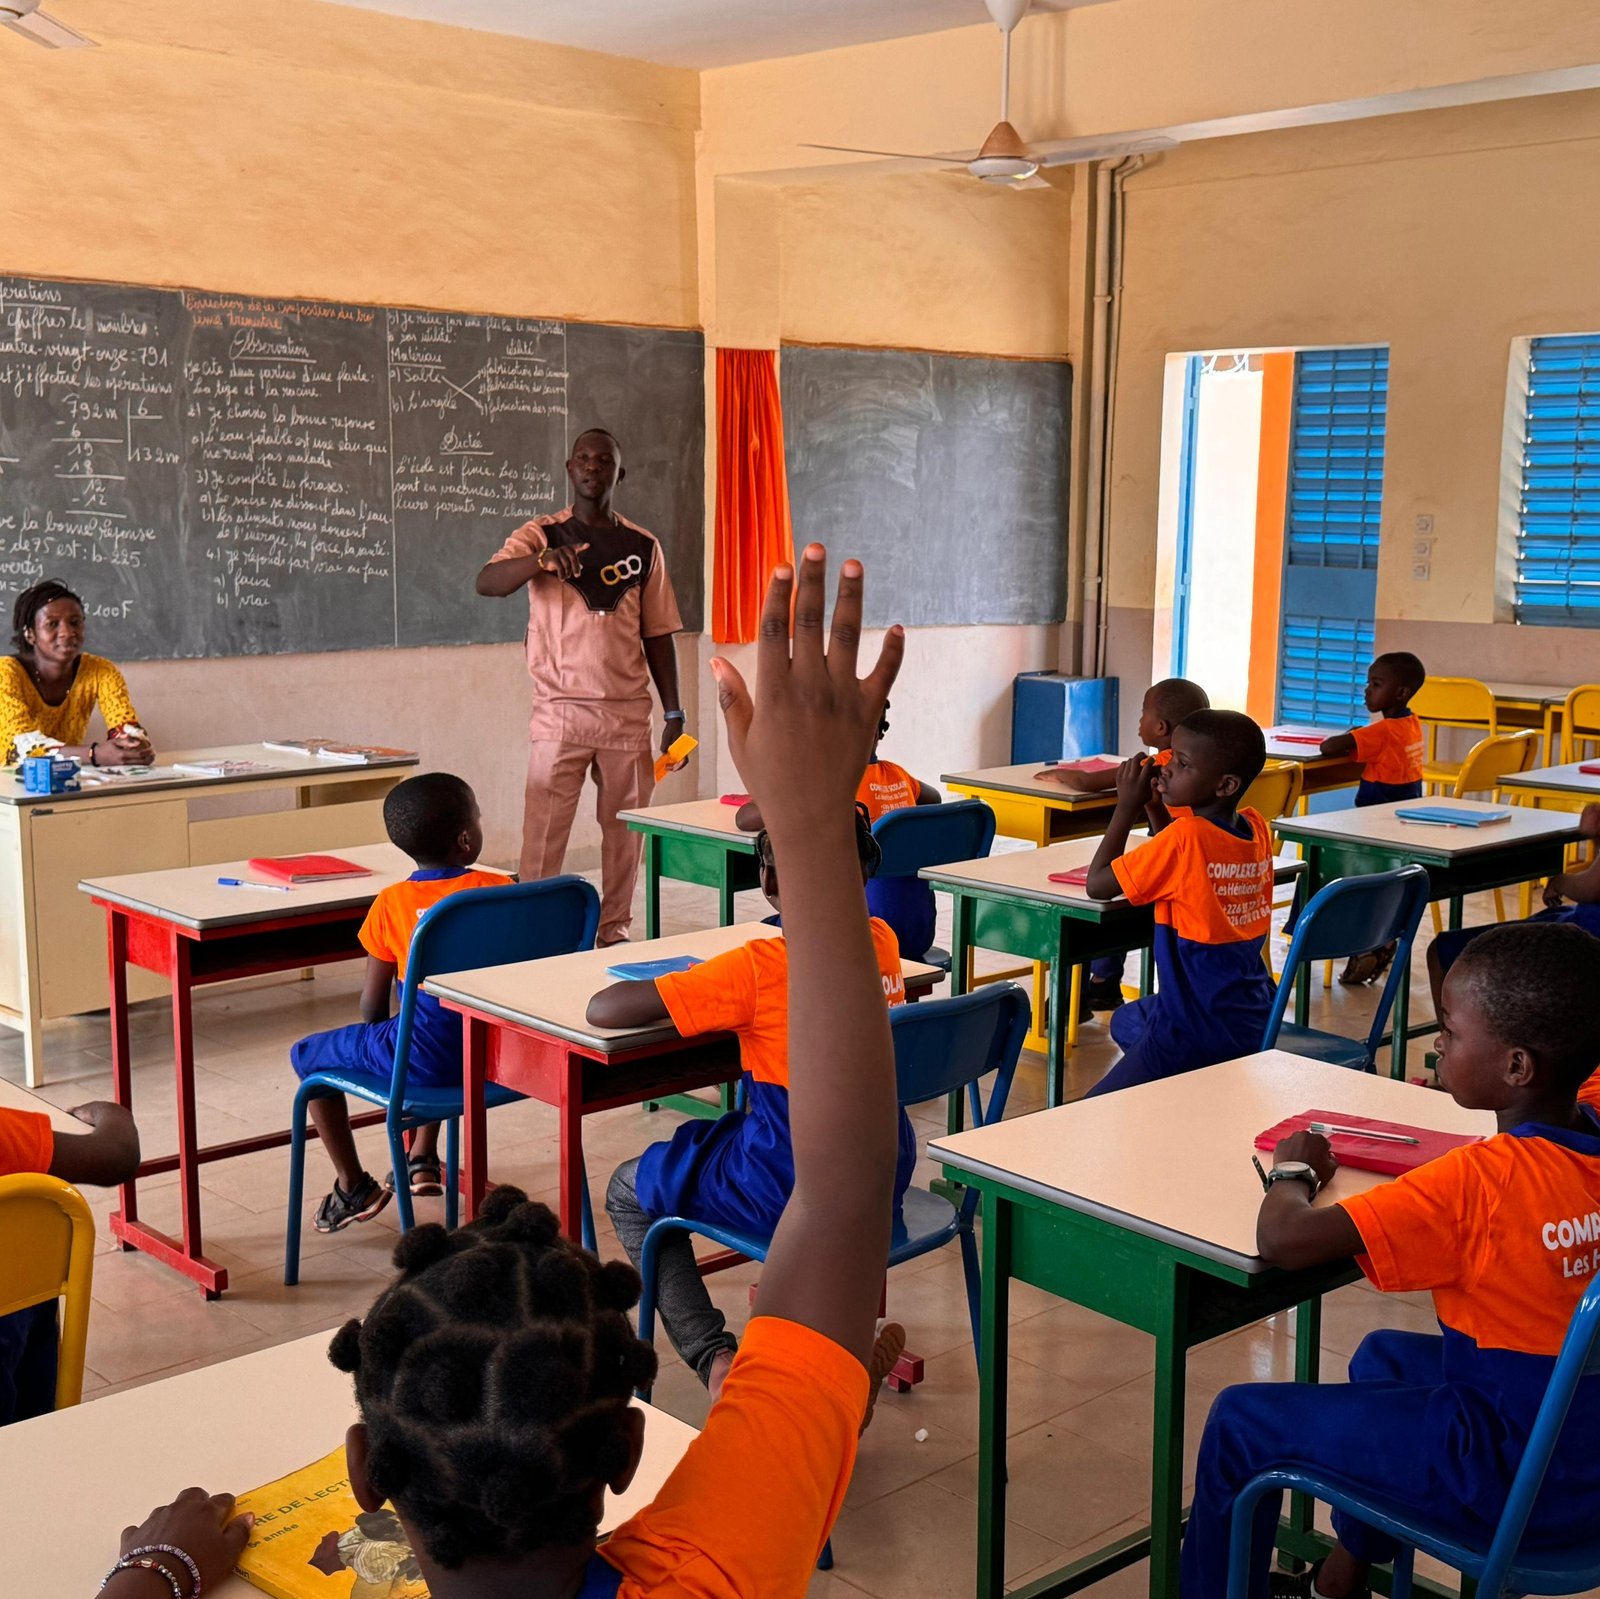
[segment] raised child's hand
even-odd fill
[[[234,1497],[229,1494],[209,1495],[196,1486],[184,1490],[172,1503],[154,1510],[141,1525],[124,1528],[119,1549],[123,1555],[137,1548],[166,1544],[185,1551],[199,1568],[203,1588],[209,1592],[233,1572],[255,1522],[252,1515],[234,1517]],[[170,1566],[186,1592],[192,1584],[188,1570],[169,1556],[151,1556]]]
[[[1153,784],[1156,766],[1149,756],[1141,754],[1128,757],[1117,770],[1116,791],[1119,804],[1135,809],[1142,809],[1148,804],[1153,794]]]
[[[799,837],[820,827],[851,825],[852,807],[904,649],[903,628],[890,628],[872,672],[864,680],[855,677],[861,629],[863,570],[859,561],[844,561],[827,648],[823,639],[826,551],[813,543],[802,553],[797,580],[793,567],[778,566],[769,584],[760,624],[754,697],[736,667],[721,657],[712,661],[733,759],[770,833]],[[793,598],[792,648],[790,616]]]

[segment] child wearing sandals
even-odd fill
[[[891,628],[872,674],[856,679],[862,581],[859,563],[844,564],[830,647],[823,651],[823,551],[813,544],[800,562],[792,659],[786,637],[795,573],[778,567],[766,601],[755,702],[734,667],[714,661],[733,757],[762,810],[786,884],[794,1192],[771,1245],[749,1328],[707,1422],[651,1504],[596,1547],[605,1493],[626,1488],[642,1459],[647,1413],[630,1406],[630,1391],[653,1378],[656,1360],[627,1320],[641,1285],[629,1263],[600,1261],[560,1236],[550,1211],[503,1187],[491,1194],[480,1220],[452,1234],[435,1225],[413,1229],[395,1252],[400,1274],[365,1319],[342,1328],[329,1353],[355,1380],[360,1419],[347,1436],[350,1483],[365,1510],[391,1499],[435,1599],[585,1599],[706,1598],[802,1599],[847,1488],[870,1395],[868,1374],[890,1234],[898,1138],[893,1050],[853,837],[850,803],[904,645],[903,631]],[[123,1535],[121,1560],[103,1591],[105,1599],[192,1599],[191,1567],[208,1587],[230,1570],[251,1531],[228,1495],[193,1489]]]

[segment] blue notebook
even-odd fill
[[[607,967],[607,975],[623,981],[653,981],[662,976],[686,971],[702,963],[701,958],[686,955],[648,961],[621,963]]]
[[[1482,810],[1446,804],[1409,806],[1395,810],[1395,816],[1402,821],[1426,824],[1474,828],[1508,822],[1513,814],[1511,809]]]

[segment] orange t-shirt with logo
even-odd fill
[[[48,1173],[54,1155],[54,1133],[47,1114],[0,1108],[0,1176]]]
[[[1425,751],[1425,741],[1421,723],[1414,713],[1403,717],[1387,718],[1351,730],[1357,756],[1363,763],[1363,776],[1366,781],[1387,785],[1403,785],[1421,781]]]
[[[1197,944],[1218,945],[1262,938],[1270,928],[1273,863],[1269,830],[1260,813],[1248,807],[1237,814],[1246,831],[1243,836],[1191,815],[1179,817],[1150,841],[1112,861],[1112,869],[1125,896],[1135,905],[1151,904],[1157,924],[1169,926],[1178,938]]]
[[[363,948],[374,958],[395,964],[397,980],[403,982],[412,934],[422,914],[445,897],[467,889],[506,885],[510,881],[505,875],[470,868],[457,872],[421,869],[408,878],[379,891],[357,935]]]
[[[857,792],[857,801],[867,807],[870,822],[875,823],[888,812],[917,805],[920,788],[918,781],[904,768],[892,762],[877,760],[869,763]]]
[[[650,1506],[617,1529],[599,1551],[600,1558],[623,1574],[617,1599],[667,1599],[803,1599],[812,1581],[817,1560],[841,1507],[851,1476],[869,1388],[861,1362],[825,1336],[799,1323],[757,1314],[749,1323],[722,1393],[703,1428]]]

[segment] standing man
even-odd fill
[[[613,492],[624,477],[619,443],[602,428],[579,435],[566,466],[574,501],[560,513],[540,517],[515,530],[476,577],[477,594],[503,598],[526,586],[530,612],[526,639],[527,661],[534,688],[520,873],[525,882],[560,873],[585,774],[593,774],[598,793],[596,814],[602,830],[602,908],[597,942],[605,946],[627,940],[642,840],[618,820],[618,812],[647,804],[654,787],[649,682],[653,680],[664,710],[663,753],[684,730],[673,636],[683,626],[657,538],[612,511]]]

